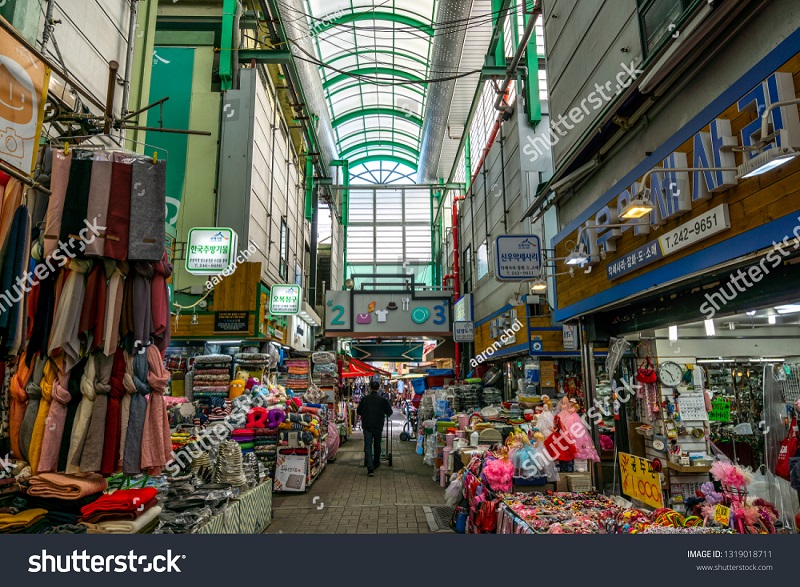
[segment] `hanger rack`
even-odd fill
[[[158,151],[162,151],[166,156],[163,161],[168,161],[169,154],[167,149],[150,144],[125,137],[115,137],[110,134],[95,134],[91,135],[80,135],[61,138],[49,138],[51,146],[64,146],[64,154],[67,155],[71,146],[71,139],[84,139],[107,138],[114,142],[116,146],[77,143],[75,146],[83,150],[91,149],[106,150],[112,151],[116,148],[125,150],[118,141],[127,141],[153,149],[154,151],[152,158],[155,165],[159,159]]]

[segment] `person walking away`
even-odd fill
[[[381,440],[385,419],[392,415],[393,411],[389,402],[378,393],[380,386],[379,382],[373,380],[370,384],[370,393],[362,398],[356,413],[361,417],[361,423],[364,436],[364,444],[365,460],[369,477],[374,476],[374,471],[380,466],[381,446]]]

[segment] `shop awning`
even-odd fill
[[[349,361],[349,366],[347,370],[343,371],[342,376],[344,378],[366,377],[370,377],[376,374],[390,378],[392,377],[391,373],[377,368],[356,359],[350,358]]]

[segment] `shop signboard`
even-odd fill
[[[453,324],[453,332],[454,342],[461,343],[469,343],[474,342],[474,322],[470,321],[455,321]]]
[[[237,334],[249,334],[249,313],[246,311],[223,311],[214,313],[214,333]]]
[[[33,170],[36,159],[50,75],[50,71],[41,60],[4,28],[0,28],[0,92],[4,98],[0,102],[0,159],[27,175]]]
[[[453,318],[454,322],[460,322],[473,321],[473,305],[472,294],[464,294],[453,306]]]
[[[238,239],[236,233],[231,228],[213,227],[204,227],[200,228],[192,228],[189,232],[186,248],[186,271],[195,275],[223,275],[229,270],[235,258]]]
[[[270,299],[270,314],[275,315],[286,316],[299,314],[302,307],[302,289],[299,285],[293,284],[272,285]]]
[[[709,414],[709,420],[713,422],[730,422],[731,418],[731,404],[729,401],[721,399],[716,399],[712,401],[712,410]]]
[[[563,346],[564,350],[573,351],[577,349],[577,327],[573,325],[562,325],[562,334]]]
[[[661,487],[660,474],[653,470],[649,460],[627,453],[619,453],[620,470],[623,493],[651,507],[658,509],[665,507]]]
[[[342,291],[328,291],[326,295],[325,332],[331,336],[343,336],[347,334],[355,336],[423,335],[438,336],[452,336],[452,309],[450,298],[440,293],[414,289],[381,292],[356,290]]]
[[[541,276],[541,247],[540,238],[535,235],[504,235],[496,237],[495,246],[496,278],[500,281],[521,281],[537,279]]]

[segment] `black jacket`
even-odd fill
[[[393,411],[389,402],[377,393],[369,393],[362,398],[357,409],[357,413],[362,419],[362,427],[368,429],[383,429],[385,418],[392,415]]]

